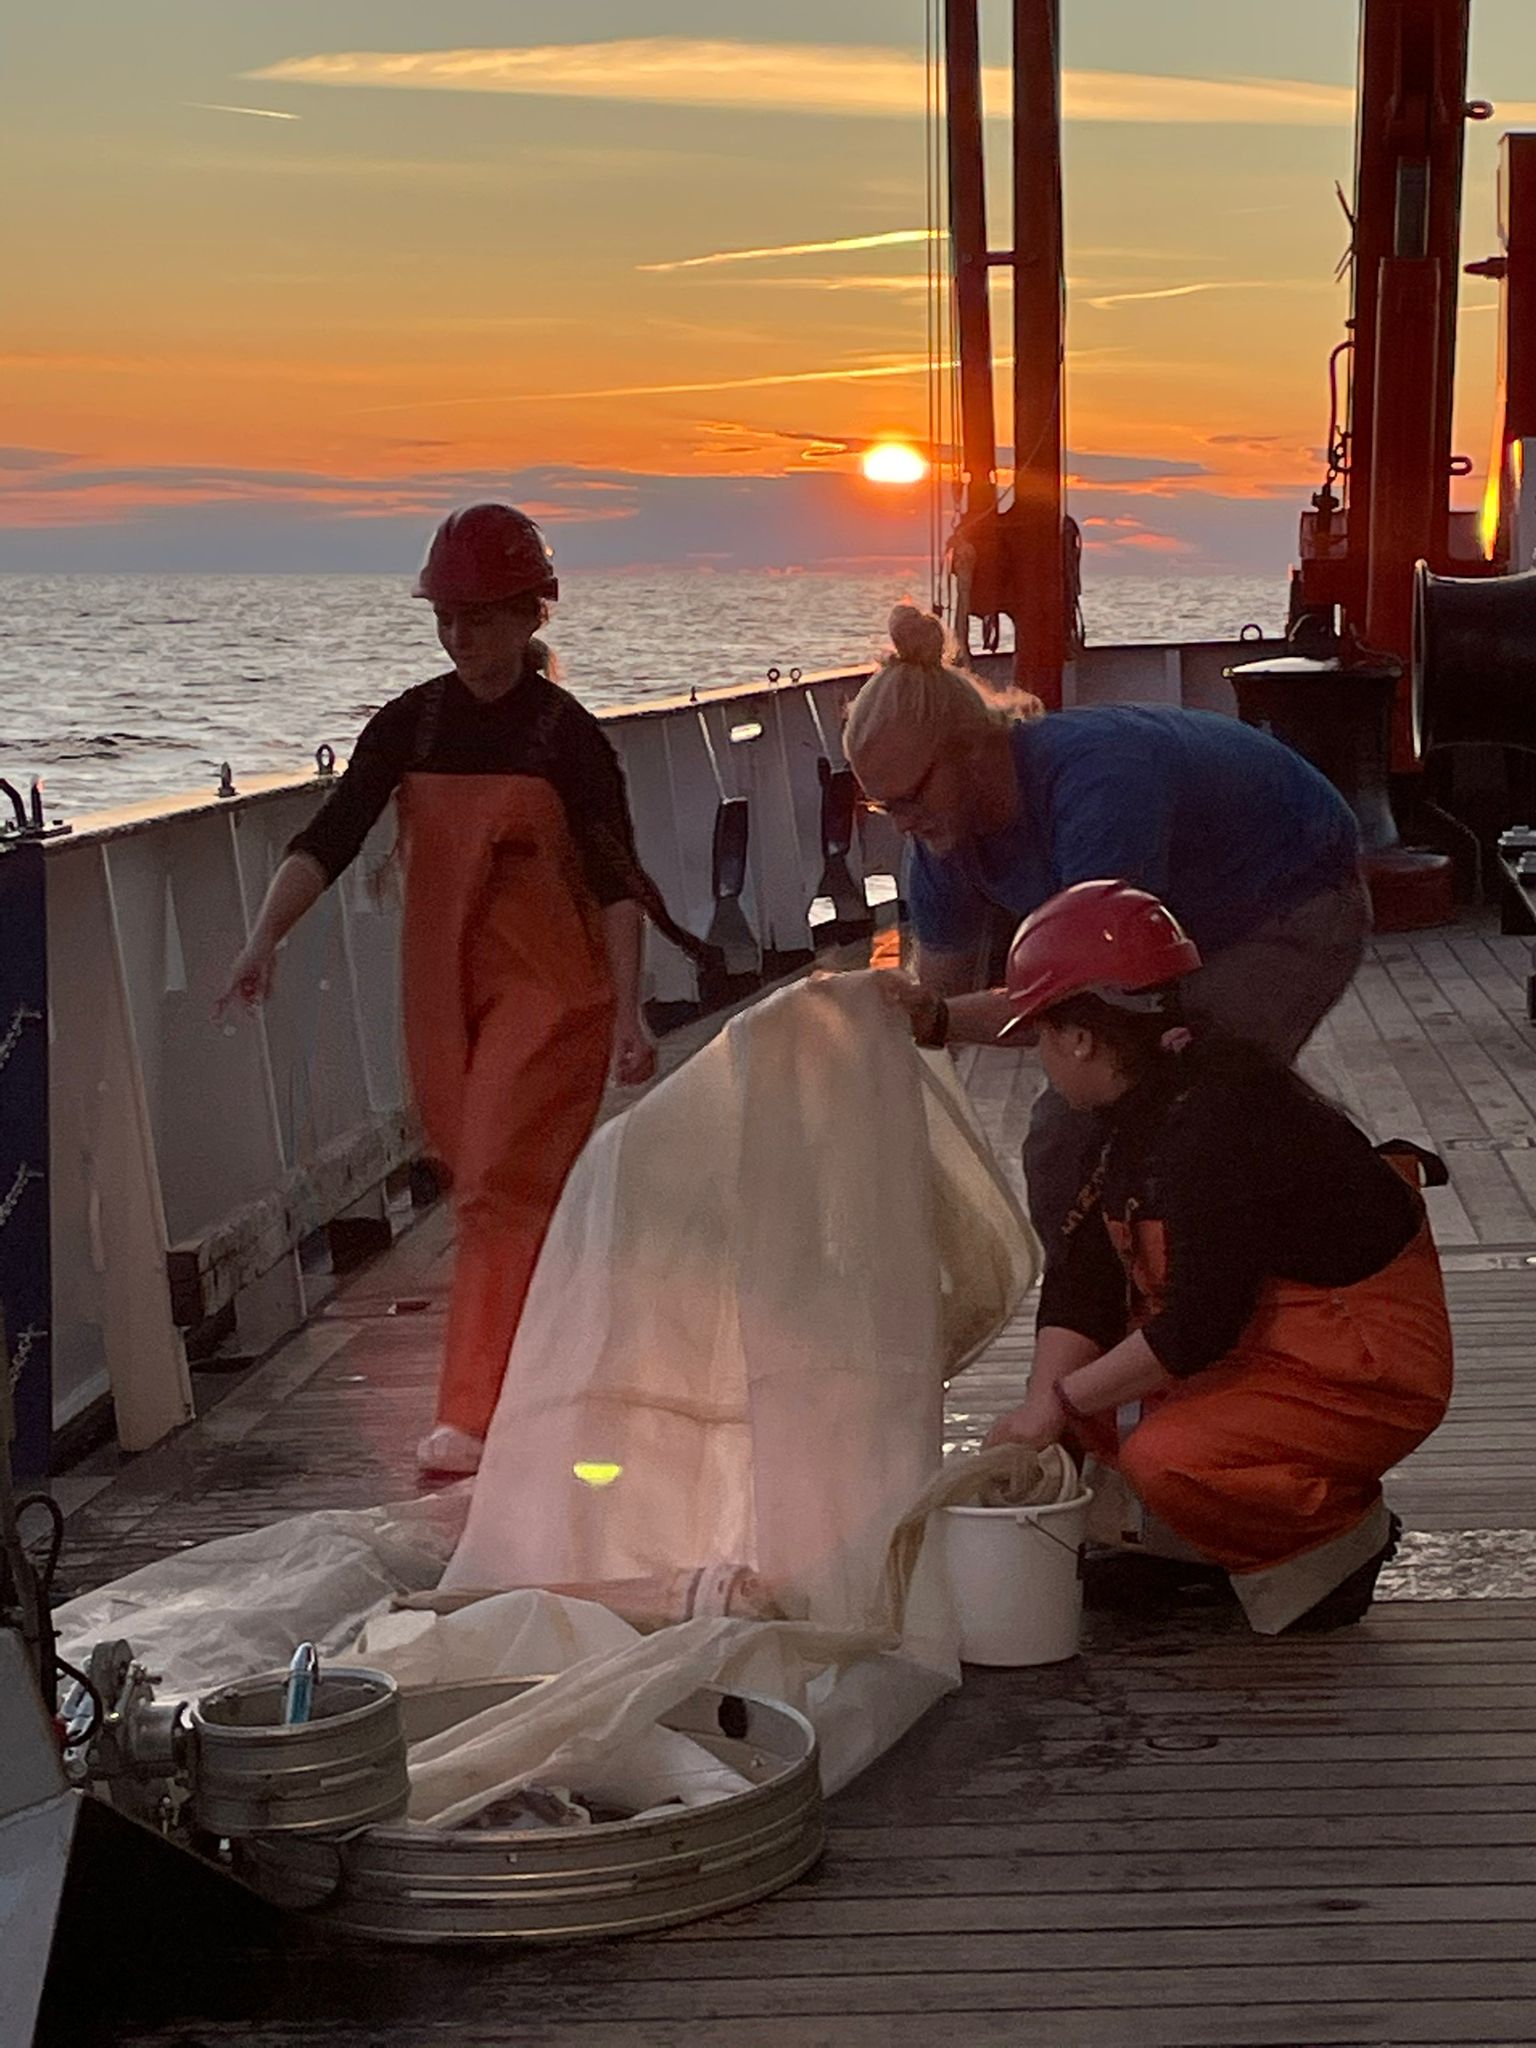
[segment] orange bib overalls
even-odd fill
[[[549,783],[535,776],[409,772],[398,793],[405,876],[403,983],[407,1059],[428,1144],[451,1174],[458,1238],[436,1420],[482,1438],[487,1433],[533,1269],[565,1180],[594,1125],[613,1049],[614,999],[598,908],[584,880],[561,800]]]
[[[1124,1434],[1113,1412],[1074,1422],[1073,1433],[1100,1462],[1118,1469],[1140,1501],[1176,1535],[1228,1571],[1256,1629],[1276,1633],[1330,1591],[1386,1537],[1381,1478],[1430,1434],[1443,1417],[1452,1389],[1452,1342],[1439,1260],[1426,1222],[1410,1245],[1382,1271],[1352,1286],[1331,1289],[1282,1280],[1268,1282],[1236,1348],[1217,1364],[1142,1399],[1140,1420]],[[1167,1282],[1166,1242],[1160,1222],[1104,1219],[1127,1273],[1137,1327],[1159,1312]]]

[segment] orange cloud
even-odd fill
[[[925,104],[926,71],[920,54],[878,46],[753,43],[739,40],[650,37],[587,43],[406,51],[347,51],[291,58],[246,74],[247,79],[293,85],[466,91],[859,116],[919,116]],[[1063,113],[1068,120],[1171,124],[1343,126],[1353,119],[1354,95],[1348,86],[1285,79],[1197,78],[1071,69],[1063,77]],[[1010,73],[990,66],[985,77],[986,102],[999,110],[1009,104]],[[1504,118],[1519,118],[1522,110],[1500,109]]]
[[[659,273],[809,255],[883,248],[946,239],[945,231],[924,228],[892,231],[833,239],[716,252],[636,266],[642,272]]]
[[[598,521],[631,520],[636,516],[634,504],[609,505],[571,504],[563,501],[523,500],[521,507],[529,516],[547,525],[556,525],[578,521],[584,525]],[[607,487],[616,490],[618,486]]]
[[[1130,290],[1089,297],[1083,302],[1094,309],[1106,310],[1125,304],[1149,301],[1178,299],[1211,292],[1284,290],[1290,292],[1334,288],[1328,280],[1251,279],[1247,280],[1205,280],[1155,288]]]
[[[1084,541],[1085,550],[1100,555],[1114,555],[1132,551],[1142,554],[1181,555],[1199,553],[1198,549],[1190,542],[1168,533],[1146,527],[1142,521],[1128,514],[1086,516],[1079,523],[1091,536]]]
[[[926,357],[913,357],[886,364],[829,368],[740,378],[698,380],[656,384],[500,394],[500,402],[511,404],[551,403],[694,394],[772,388],[804,384],[871,381],[927,374],[929,365]],[[416,411],[468,404],[477,405],[498,402],[492,393],[469,399],[430,400],[405,406],[371,407],[367,411]],[[954,366],[945,362],[940,367],[948,370]]]
[[[302,117],[291,112],[260,108],[217,103],[185,102],[185,106],[193,110],[221,113],[287,122],[297,121]]]
[[[795,466],[774,474],[653,472],[551,463],[507,471],[501,436],[477,465],[380,475],[355,471],[157,465],[100,467],[43,446],[0,448],[0,517],[9,565],[26,569],[226,567],[231,569],[349,567],[404,572],[414,565],[424,533],[447,506],[500,492],[535,509],[557,529],[562,569],[575,570],[703,560],[740,568],[843,563],[861,555],[917,562],[927,546],[924,494],[879,493],[836,466]],[[1073,494],[1088,549],[1101,573],[1135,575],[1227,570],[1267,574],[1288,557],[1302,496],[1285,505],[1187,491],[1159,508],[1155,526],[1136,518],[1108,485]]]
[[[431,507],[411,485],[364,499],[356,488],[343,483],[307,482],[301,485],[277,485],[258,480],[180,484],[126,478],[120,481],[83,481],[65,493],[21,492],[7,494],[0,512],[0,526],[65,528],[128,519],[155,510],[198,506],[207,509],[267,505],[287,510],[334,508],[352,518],[380,518]]]
[[[1168,534],[1148,530],[1125,535],[1117,545],[1150,553],[1181,554],[1193,551],[1189,543]]]

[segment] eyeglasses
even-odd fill
[[[925,794],[940,764],[939,756],[936,755],[920,779],[907,794],[895,797],[877,798],[864,794],[862,798],[863,808],[871,813],[894,816],[912,813],[920,808]]]

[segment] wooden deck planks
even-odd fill
[[[762,1905],[650,1939],[559,1953],[270,1958],[175,2020],[150,2016],[120,2039],[269,2048],[307,2038],[344,2048],[471,2043],[480,2048],[925,2048],[1202,2048],[1536,2044],[1536,1568],[1523,1598],[1496,1597],[1503,1563],[1536,1548],[1536,1266],[1535,1149],[1536,1035],[1524,1022],[1524,946],[1465,928],[1378,943],[1373,961],[1308,1055],[1376,1134],[1443,1146],[1454,1181],[1435,1207],[1459,1347],[1458,1397],[1445,1427],[1393,1477],[1392,1496],[1411,1524],[1405,1556],[1458,1562],[1436,1599],[1383,1598],[1361,1628],[1332,1638],[1257,1642],[1226,1609],[1162,1625],[1094,1617],[1084,1658],[1043,1671],[969,1673],[965,1687],[833,1804],[830,1854],[812,1877]],[[318,1322],[174,1443],[135,1462],[73,1520],[65,1573],[79,1584],[179,1546],[317,1503],[365,1504],[408,1492],[410,1444],[426,1417],[450,1248],[445,1219],[435,1215],[338,1295]],[[1028,1308],[950,1392],[948,1436],[969,1443],[1021,1392],[1032,1345]],[[1030,1061],[987,1051],[960,1061],[985,1125],[1014,1170],[1036,1082]]]
[[[1319,1032],[1317,1051],[1347,1075],[1356,1111],[1379,1138],[1416,1111],[1422,1122],[1421,1141],[1444,1147],[1458,1203],[1479,1243],[1519,1243],[1529,1238],[1536,1193],[1536,1031],[1525,1018],[1525,942],[1496,939],[1479,927],[1456,927],[1447,932],[1379,940],[1353,991]],[[1431,1201],[1442,1243],[1468,1241],[1445,1213],[1452,1205],[1439,1196]]]

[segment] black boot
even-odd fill
[[[1208,1608],[1230,1604],[1235,1598],[1227,1572],[1219,1565],[1175,1559],[1134,1549],[1107,1548],[1087,1551],[1082,1568],[1084,1606],[1087,1611],[1132,1613],[1151,1609]]]
[[[1394,1513],[1389,1516],[1389,1536],[1382,1549],[1351,1573],[1326,1596],[1279,1633],[1322,1633],[1355,1624],[1363,1618],[1373,1602],[1379,1571],[1396,1553],[1402,1532],[1401,1519]]]

